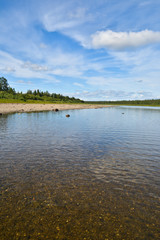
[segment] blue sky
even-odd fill
[[[87,100],[111,100],[134,99],[143,99],[160,98],[160,0],[91,0],[58,1],[52,0],[0,0],[0,75],[8,79],[9,84],[17,90],[25,92],[29,89],[35,89],[46,90]]]

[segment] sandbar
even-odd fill
[[[18,113],[27,112],[33,112],[50,111],[54,111],[55,109],[62,110],[87,109],[92,109],[101,108],[112,107],[109,105],[91,104],[36,104],[18,103],[0,103],[0,114]]]

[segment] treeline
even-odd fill
[[[53,103],[57,102],[76,103],[83,103],[83,101],[79,99],[73,98],[75,97],[64,96],[60,94],[52,93],[47,92],[49,91],[40,91],[39,89],[32,91],[33,90],[28,90],[27,93],[17,92],[16,93],[15,89],[10,87],[7,81],[8,80],[3,77],[1,77],[0,80],[0,99],[16,100],[20,101],[29,102],[36,102],[34,101],[41,102],[49,102]]]
[[[114,101],[85,101],[85,103],[92,104],[102,104],[117,105],[124,105],[139,106],[137,105],[142,106],[142,105],[145,106],[160,106],[160,99],[149,99],[145,100],[130,100]]]

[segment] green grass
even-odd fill
[[[24,101],[16,99],[0,99],[0,103],[26,103]]]
[[[69,102],[65,101],[51,101],[35,100],[25,100],[27,101],[16,99],[0,99],[0,103],[16,103],[31,104],[82,104],[84,103],[77,102],[73,102],[67,101]]]

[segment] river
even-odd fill
[[[110,107],[112,108],[74,110],[54,112],[11,114],[0,116],[0,234],[0,240],[27,239],[39,239],[80,240],[84,239],[89,240],[143,239],[160,239],[159,225],[160,221],[160,136],[160,109],[145,107]],[[66,118],[65,114],[70,114],[70,118]]]

